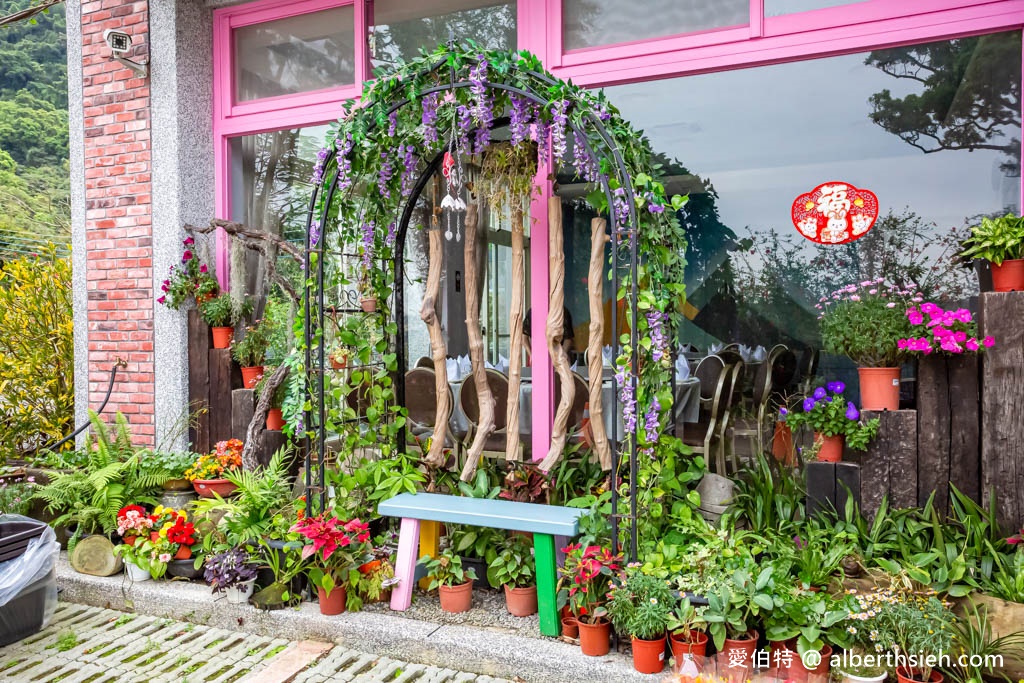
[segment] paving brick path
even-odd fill
[[[250,683],[324,683],[328,681],[409,683],[434,683],[472,681],[480,683],[507,683],[492,678],[431,666],[407,663],[326,643],[293,641],[67,603],[60,603],[51,624],[38,634],[0,649],[0,681],[43,683]]]

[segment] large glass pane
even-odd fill
[[[486,49],[515,50],[517,45],[517,14],[515,1],[487,0],[422,0],[416,3],[405,0],[376,0],[373,4],[372,30],[369,37],[371,58],[374,66],[392,65],[418,57],[421,49],[432,50],[449,39],[452,34],[458,39],[471,39]]]
[[[927,299],[970,306],[978,290],[976,276],[954,258],[965,230],[982,216],[1020,210],[1021,107],[1021,32],[1011,32],[822,59],[608,88],[608,96],[637,127],[646,131],[669,175],[670,189],[690,192],[690,202],[679,214],[688,231],[687,318],[680,339],[703,350],[725,341],[767,348],[781,342],[797,350],[821,347],[817,320],[819,299],[843,285],[879,277],[898,283],[914,283]],[[838,180],[876,193],[879,205],[878,223],[867,236],[845,245],[817,246],[796,231],[790,213],[794,201],[817,186]],[[822,373],[855,382],[855,375],[845,359],[823,357]],[[583,260],[583,249],[576,247],[572,259]]]
[[[641,7],[637,4],[620,0],[563,0],[563,49],[569,50],[662,37],[726,27],[745,25],[749,24],[750,0],[650,0]]]
[[[851,4],[866,1],[864,0],[764,0],[764,8],[765,16],[770,17],[796,13]]]
[[[235,51],[235,101],[243,101],[309,91],[355,83],[354,42],[354,8],[350,5],[268,22],[241,27],[234,31]]]

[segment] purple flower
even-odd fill
[[[782,406],[779,410],[779,415],[783,417],[787,416],[789,412],[787,408],[783,407]]]
[[[652,360],[659,362],[668,355],[667,342],[663,328],[663,323],[666,317],[661,311],[655,310],[651,310],[646,316],[649,328],[649,333],[652,344]]]
[[[398,114],[397,110],[390,112],[388,119],[389,123],[388,134],[389,137],[395,137],[397,130],[397,118]]]
[[[388,231],[385,240],[385,245],[389,247],[393,246],[395,242],[397,229],[397,223],[393,221],[388,227]]]
[[[532,116],[530,102],[525,98],[515,94],[510,95],[511,106],[510,115],[510,143],[514,146],[519,144],[526,140],[529,136],[529,122]]]
[[[804,412],[810,412],[815,406],[815,400],[809,397],[804,399],[803,406]]]
[[[351,186],[352,182],[351,175],[351,162],[349,155],[353,148],[353,141],[352,136],[349,132],[344,140],[339,139],[335,141],[335,146],[338,151],[337,159],[338,171],[337,183],[338,189],[343,192],[348,190]]]
[[[323,180],[324,168],[326,160],[329,154],[329,149],[325,147],[319,150],[317,154],[317,159],[314,165],[313,172],[310,181],[313,185],[317,185],[321,184]]]
[[[847,409],[845,414],[848,419],[854,421],[859,420],[860,414],[856,406],[851,402],[847,402]]]
[[[565,155],[567,147],[566,135],[567,117],[566,111],[569,103],[565,100],[560,100],[555,102],[552,108],[552,124],[551,131],[552,153],[556,160],[556,162],[560,162]]]
[[[206,264],[202,264],[199,269],[199,272],[204,274],[208,272],[208,268]]]
[[[436,126],[438,101],[438,93],[432,93],[423,98],[422,104],[422,114],[421,121],[423,132],[423,139],[426,144],[431,145],[438,143],[438,134]]]
[[[310,238],[310,244],[315,247],[318,243],[321,235],[321,225],[319,220],[315,220],[311,223],[309,232]]]
[[[807,547],[807,543],[803,541],[799,536],[793,536],[793,540],[795,548],[799,551],[801,551]]]
[[[827,395],[826,389],[822,387],[817,387],[813,393],[813,399],[818,400],[824,399]]]
[[[655,396],[651,402],[645,415],[645,434],[648,445],[657,443],[659,436],[659,415],[661,408],[660,402]]]
[[[372,220],[367,222],[363,225],[362,248],[362,263],[364,270],[369,271],[372,265],[374,236],[375,230],[375,222]]]
[[[845,390],[845,384],[840,381],[836,381],[828,384],[828,390],[835,394],[842,394]]]
[[[414,154],[415,149],[413,145],[408,145],[404,147],[403,167],[401,182],[401,193],[402,197],[408,197],[411,193],[417,164],[417,160]]]
[[[380,157],[382,161],[378,174],[378,190],[381,195],[387,198],[391,197],[388,185],[393,174],[393,169],[387,152],[381,152]]]
[[[620,388],[620,398],[622,405],[622,412],[625,434],[633,434],[636,432],[637,420],[637,408],[632,386],[631,379],[624,368],[620,368],[615,376],[617,384]]]

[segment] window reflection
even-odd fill
[[[749,21],[750,0],[648,0],[639,12],[637,4],[618,0],[563,0],[563,49],[570,50],[642,40],[727,27],[747,25]]]
[[[778,16],[802,12],[853,4],[866,0],[764,0],[764,12],[766,17]]]

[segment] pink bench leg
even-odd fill
[[[417,553],[419,542],[419,531],[420,523],[418,519],[402,518],[395,570],[395,576],[399,581],[392,591],[390,606],[392,610],[401,611],[407,610],[410,606],[415,583],[415,571],[417,560]]]

